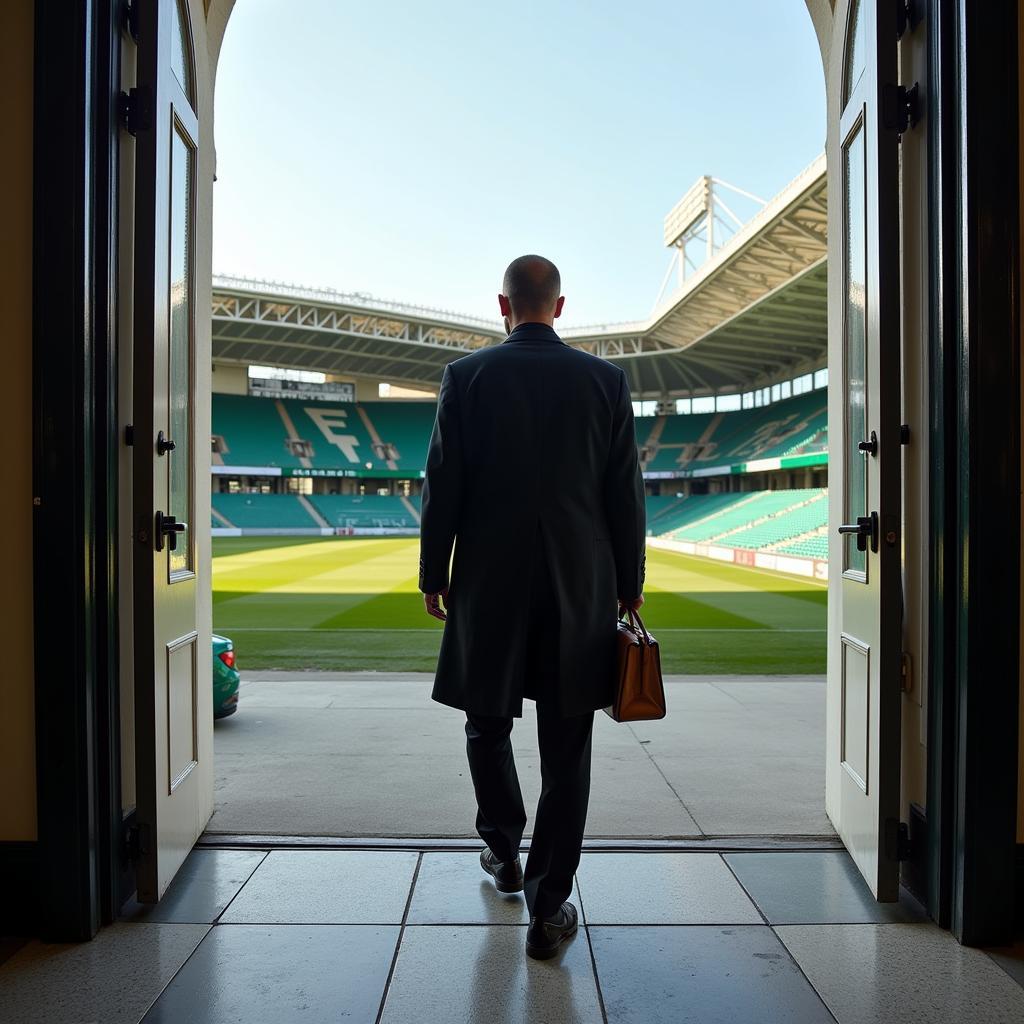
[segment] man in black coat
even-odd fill
[[[560,942],[576,931],[576,909],[567,901],[580,857],[589,795],[593,711],[611,705],[614,676],[616,611],[643,604],[645,508],[628,383],[620,367],[564,344],[551,326],[563,307],[558,269],[542,256],[523,256],[507,268],[498,302],[509,334],[505,342],[458,359],[444,369],[422,493],[420,583],[428,613],[446,620],[432,698],[465,712],[469,762],[478,804],[477,829],[487,845],[480,862],[502,892],[525,891],[531,918],[526,952],[539,958],[554,955]],[[543,786],[524,877],[518,857],[526,816],[509,740],[514,717],[521,717],[524,697],[536,700]]]

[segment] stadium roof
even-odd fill
[[[634,398],[706,395],[748,390],[825,366],[827,342],[826,261],[827,188],[823,155],[767,204],[645,321],[561,330],[564,341],[622,365],[629,375]],[[437,387],[444,365],[460,355],[504,340],[504,332],[497,322],[353,294],[307,289],[237,278],[213,278],[213,359],[219,362],[272,365],[344,375],[363,375],[415,386]]]

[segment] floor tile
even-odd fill
[[[302,924],[379,924],[400,923],[403,917],[418,856],[410,852],[284,850],[270,852],[220,919],[223,923]]]
[[[191,852],[160,902],[155,905],[142,905],[133,900],[128,903],[122,913],[122,919],[136,921],[212,923],[221,914],[265,857],[266,851],[212,850],[196,850]]]
[[[0,967],[0,1018],[19,1024],[136,1024],[207,933],[210,925],[153,923],[141,924],[117,923],[101,930],[91,942],[71,945],[29,943]]]
[[[406,928],[384,1010],[381,1024],[421,1024],[426,1021],[448,1024],[518,1024],[529,1021],[541,1024],[600,1024],[602,1020],[586,936],[582,931],[566,944],[556,959],[538,962],[525,956],[525,927],[438,927],[424,926]]]
[[[590,935],[609,1024],[773,1024],[833,1024],[833,1018],[770,929],[765,926],[725,928],[705,927],[591,927]]]
[[[902,893],[900,903],[877,903],[849,855],[845,851],[821,852],[738,853],[725,855],[725,859],[751,897],[771,924],[798,924],[912,922],[925,920],[924,912],[908,894]]]
[[[424,854],[417,878],[408,918],[408,924],[493,924],[516,925],[528,923],[528,913],[523,893],[507,895],[498,892],[491,878],[481,870],[478,853],[439,853]],[[575,889],[571,897],[579,910],[579,894]],[[526,854],[524,850],[523,861],[525,866]]]
[[[588,924],[762,924],[762,918],[718,854],[692,853],[590,853],[583,856],[576,876]]]
[[[1024,1020],[1024,991],[981,950],[960,946],[950,934],[930,924],[863,924],[855,925],[784,925],[775,930],[841,1024],[890,1024],[894,1021],[912,1021],[916,1024],[1000,1024]]]
[[[400,930],[397,926],[217,925],[143,1020],[145,1024],[236,1024],[240,1022],[284,1024],[335,1024],[339,1021],[374,1022],[382,999]]]

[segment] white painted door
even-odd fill
[[[897,80],[897,0],[837,0],[829,73],[829,226],[830,504],[831,542],[827,730],[826,801],[828,815],[878,900],[898,898],[898,833],[900,778],[901,594],[899,172],[898,135],[892,124]]]
[[[137,868],[139,900],[158,901],[208,820],[212,799],[212,728],[211,655],[208,637],[199,635],[197,609],[196,413],[198,408],[196,350],[196,238],[198,129],[194,38],[186,0],[155,0],[136,4],[138,45],[136,137],[134,308],[134,610],[137,814],[141,855]]]

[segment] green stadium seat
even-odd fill
[[[789,455],[827,452],[827,392],[823,389],[758,408],[732,412],[666,416],[653,455],[643,468],[649,472],[667,472],[739,463]],[[656,417],[643,417],[636,420],[636,433],[639,445],[646,445],[656,423]],[[694,446],[703,439],[703,447],[697,451]]]
[[[375,495],[335,495],[316,494],[307,496],[310,502],[321,516],[333,527],[416,528],[417,522],[399,497]]]
[[[727,546],[747,546],[734,542],[733,537],[743,535],[732,531],[746,531],[752,521],[775,515],[784,510],[823,493],[820,489],[787,490],[752,492],[745,494],[731,495],[735,500],[726,507],[707,518],[676,529],[672,532],[672,538],[697,542],[718,541]],[[753,548],[762,544],[751,544]]]
[[[374,451],[371,437],[355,403],[333,403],[296,399],[287,399],[280,402],[299,439],[308,441],[312,448],[312,455],[306,458],[310,469],[327,469],[387,470],[387,462]]]
[[[809,501],[807,491],[772,492],[792,495],[790,502],[791,506],[775,513],[768,513],[770,518],[723,538],[722,542],[731,546],[755,549],[773,547],[785,541],[827,527],[828,511],[824,490],[811,491]],[[797,505],[798,500],[807,503]]]
[[[418,479],[423,469],[436,410],[434,401],[375,401],[360,403],[325,403],[294,398],[279,400],[216,393],[213,397],[213,433],[223,438],[222,461],[228,466],[259,466],[332,471],[353,470],[366,474],[399,472]],[[796,454],[827,452],[826,391],[819,390],[763,407],[735,412],[636,418],[636,435],[641,445],[654,435],[654,454],[644,467],[649,472],[672,472]],[[823,492],[816,490],[706,494],[682,498],[670,493],[647,498],[647,527],[652,535],[699,542],[720,538],[730,546],[780,550],[793,537],[805,537],[808,550],[823,550],[812,534],[826,522],[826,501],[803,504]],[[401,499],[377,495],[309,495],[310,502],[322,518],[333,527],[416,527],[416,518]],[[293,495],[214,495],[214,507],[240,528],[307,528],[317,525]],[[309,443],[305,452],[295,450],[295,439]],[[419,512],[420,498],[414,494],[408,501]],[[703,451],[693,447],[703,440]]]
[[[294,494],[213,493],[212,506],[236,527],[269,529],[282,528],[303,528],[314,529],[319,526]]]
[[[213,395],[213,433],[224,438],[223,462],[227,465],[265,466],[286,468],[353,469],[368,473],[393,471],[386,456],[393,453],[394,468],[416,479],[423,469],[437,405],[432,401],[376,401],[360,403],[325,403],[299,399],[271,400],[257,397],[217,394]],[[649,472],[674,472],[800,454],[828,452],[826,394],[824,389],[759,408],[727,413],[636,417],[637,442],[644,446],[659,426],[653,455],[643,468]],[[313,453],[304,458],[289,448],[289,437],[309,442]],[[392,448],[387,451],[374,450],[374,437]],[[706,445],[699,452],[693,448],[702,438]]]
[[[781,546],[775,549],[779,554],[789,554],[826,560],[829,555],[829,539],[827,534],[823,533]]]
[[[274,401],[263,398],[238,395],[214,394],[212,404],[212,434],[223,437],[226,448],[221,454],[225,465],[294,468],[301,466],[301,462],[288,448],[286,443],[288,435]]]
[[[740,493],[719,493],[715,494],[692,495],[680,500],[664,512],[654,521],[648,523],[649,530],[656,535],[669,535],[688,525],[705,519],[749,498],[750,494]]]
[[[409,401],[395,401],[364,402],[360,404],[383,443],[393,445],[397,451],[398,457],[395,461],[398,469],[407,471],[413,476],[418,476],[425,465],[428,445],[436,413],[435,402]]]

